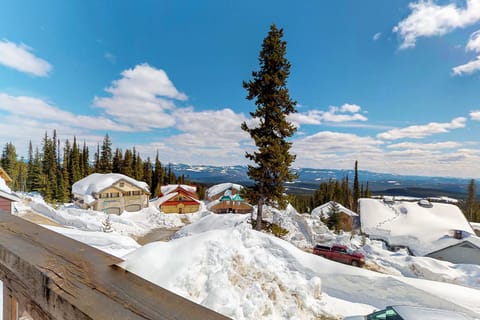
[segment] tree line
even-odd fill
[[[312,195],[305,197],[292,197],[291,201],[298,212],[306,212],[308,213],[315,208],[330,201],[334,201],[355,212],[358,212],[358,199],[368,197],[372,195],[370,190],[368,180],[365,184],[360,182],[358,172],[358,161],[355,161],[354,178],[353,183],[350,183],[350,177],[347,175],[340,180],[334,179],[330,179],[326,182],[320,183],[318,189],[315,190]]]
[[[43,138],[41,147],[33,147],[31,141],[29,143],[27,160],[23,156],[18,159],[15,146],[10,142],[4,146],[0,160],[0,166],[12,177],[11,189],[16,191],[31,192],[38,192],[44,197],[45,201],[52,203],[59,202],[68,202],[72,199],[71,188],[74,183],[93,173],[120,173],[137,180],[146,182],[149,186],[153,197],[158,196],[162,185],[169,184],[182,184],[189,183],[184,175],[176,177],[171,165],[165,166],[160,162],[158,153],[153,161],[148,157],[143,160],[135,148],[123,150],[119,148],[112,150],[112,141],[107,133],[101,144],[98,144],[93,156],[93,162],[90,158],[90,151],[85,142],[81,145],[74,136],[72,143],[67,138],[62,145],[55,129],[51,138],[46,132]],[[198,190],[200,195],[204,193]],[[203,185],[198,188],[204,189]]]

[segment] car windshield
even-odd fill
[[[398,315],[391,307],[387,307],[386,309],[375,312],[367,316],[367,320],[403,320],[403,318]]]

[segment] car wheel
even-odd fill
[[[360,266],[359,265],[358,261],[354,260],[352,260],[351,263],[352,266],[356,267]]]

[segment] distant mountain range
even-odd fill
[[[467,193],[467,187],[470,179],[442,177],[409,176],[384,173],[379,173],[359,170],[359,181],[365,186],[368,181],[369,186],[369,190],[375,194],[394,195],[399,195],[419,197],[438,196],[447,196],[457,198],[464,198]],[[231,182],[246,185],[252,184],[247,175],[247,166],[221,166],[199,165],[172,164],[172,168],[177,175],[183,175],[194,182],[210,185],[227,182]],[[299,177],[295,182],[288,184],[288,188],[291,193],[298,194],[310,194],[317,189],[321,182],[327,182],[331,179],[341,180],[348,175],[351,184],[353,183],[354,175],[354,170],[340,170],[305,168],[298,168],[294,170],[298,173]]]

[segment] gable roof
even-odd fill
[[[196,191],[196,186],[187,185],[183,184],[171,184],[167,185],[161,186],[160,191],[162,194],[163,195],[170,194],[168,193],[174,192],[178,192],[179,188],[188,193],[195,195]]]
[[[76,182],[72,186],[72,193],[79,195],[90,196],[95,193],[101,192],[103,190],[113,185],[122,180],[139,188],[149,193],[149,186],[144,182],[138,181],[122,174],[114,173],[103,174],[99,173],[94,173]]]
[[[457,239],[450,237],[445,237],[437,242],[436,247],[433,251],[430,252],[426,255],[431,255],[439,252],[444,250],[448,250],[462,245],[466,243],[468,243],[480,250],[480,237],[474,236],[475,235],[471,235],[462,239]]]
[[[2,190],[0,190],[0,197],[2,197],[15,202],[19,202],[20,200],[21,199],[16,196],[10,193],[8,193]]]
[[[233,189],[240,191],[244,187],[238,184],[230,183],[222,183],[213,186],[207,189],[206,194],[207,192],[207,198],[211,198],[228,190]]]
[[[351,210],[338,203],[333,201],[330,201],[312,210],[311,215],[314,216],[320,217],[320,216],[325,218],[329,216],[331,209],[332,204],[337,204],[340,210],[340,212],[343,212],[348,215],[353,217],[354,216],[358,216],[358,214]]]

